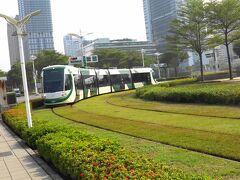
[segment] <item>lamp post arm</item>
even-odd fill
[[[11,24],[15,26],[15,28],[18,22],[17,20],[13,18],[3,14],[0,14],[0,18],[1,17],[5,18],[6,21]]]

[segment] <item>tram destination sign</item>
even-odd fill
[[[80,64],[81,62],[86,63],[86,62],[89,63],[93,63],[98,62],[98,56],[96,55],[93,55],[89,56],[85,56],[73,57],[69,57],[69,64]]]

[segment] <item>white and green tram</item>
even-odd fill
[[[43,68],[42,72],[43,80],[43,96],[46,107],[47,106],[57,105],[62,104],[68,104],[73,103],[82,99],[102,94],[120,91],[132,89],[144,86],[150,84],[155,84],[155,82],[152,75],[153,71],[151,68],[144,68],[122,69],[90,69],[78,68],[66,65],[54,65]]]

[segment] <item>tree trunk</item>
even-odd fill
[[[232,71],[231,60],[230,56],[229,47],[228,43],[225,44],[226,47],[228,60],[229,72],[229,77],[231,81],[233,78]]]
[[[175,77],[178,77],[178,66],[176,66],[174,67],[175,73]]]
[[[202,55],[201,51],[200,53],[197,54],[199,54],[200,62],[200,66],[201,78],[202,83],[204,81],[203,68]]]

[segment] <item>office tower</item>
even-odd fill
[[[31,55],[35,55],[37,54],[42,50],[54,50],[53,34],[52,21],[51,7],[50,0],[18,0],[19,17],[21,19],[28,14],[32,12],[37,10],[41,10],[41,13],[37,16],[32,17],[30,21],[25,25],[24,30],[26,31],[27,35],[24,39],[24,49],[25,57],[26,61],[30,59]]]
[[[18,40],[16,34],[16,28],[10,24],[8,22],[7,26],[7,30],[8,42],[9,52],[10,62],[11,68],[15,63],[16,65],[16,62],[20,60],[19,47]],[[15,19],[18,19],[18,16],[16,16]]]
[[[64,43],[64,47],[65,55],[69,56],[76,57],[80,54],[78,52],[81,48],[81,39],[71,35],[66,35],[66,37],[65,35],[63,39]]]
[[[185,0],[143,0],[144,9],[145,23],[147,40],[150,42],[154,43],[156,45],[159,52],[164,52],[166,49],[166,40],[164,39],[169,32],[170,23],[173,19],[177,18],[177,12],[179,8],[184,1]]]

